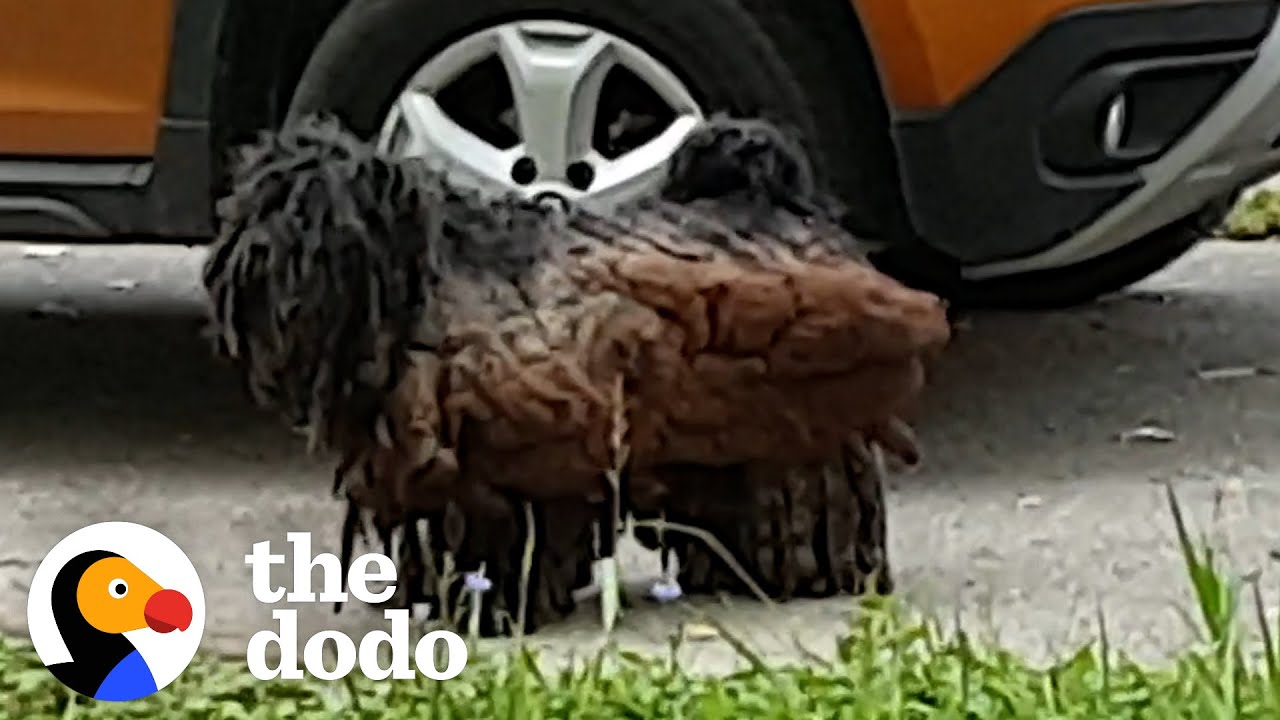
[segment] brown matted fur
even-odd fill
[[[402,564],[415,592],[426,585],[446,550],[464,571],[483,563],[496,583],[495,606],[514,613],[524,535],[538,534],[526,628],[573,607],[567,592],[586,581],[592,526],[615,502],[603,473],[616,462],[610,440],[617,417],[625,418],[628,459],[620,507],[656,513],[690,494],[670,488],[675,468],[819,467],[871,442],[912,463],[917,449],[900,421],[922,389],[926,364],[950,338],[943,305],[932,295],[908,289],[870,267],[836,220],[839,207],[816,188],[807,159],[784,133],[762,121],[715,118],[693,134],[673,160],[662,192],[604,214],[579,206],[562,215],[513,196],[488,200],[454,186],[420,160],[384,158],[329,117],[318,116],[262,138],[237,165],[234,192],[219,205],[223,228],[204,271],[219,352],[235,361],[255,397],[307,431],[314,448],[335,448],[342,457],[334,482],[350,499],[344,554],[367,513],[389,551],[398,529]],[[845,498],[849,502],[882,502],[874,491]]]

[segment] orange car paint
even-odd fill
[[[943,108],[954,102],[988,75],[1021,44],[1056,17],[1073,10],[1101,4],[1121,4],[1116,0],[900,0],[851,0],[861,19],[878,61],[888,99],[895,111],[925,111]]]
[[[153,152],[163,106],[175,0],[0,0],[0,155],[150,156]]]

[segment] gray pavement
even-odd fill
[[[1096,602],[1104,606],[1113,643],[1142,658],[1157,658],[1192,639],[1177,609],[1189,600],[1160,483],[1172,480],[1196,524],[1228,547],[1239,571],[1262,570],[1266,587],[1280,586],[1268,555],[1280,546],[1280,377],[1234,370],[1202,377],[1202,369],[1280,367],[1280,246],[1211,243],[1133,292],[1079,311],[1039,315],[981,315],[959,334],[937,377],[920,428],[928,453],[924,469],[895,479],[891,494],[892,555],[903,597],[947,619],[959,610],[972,630],[988,628],[1008,644],[1044,659],[1093,635]],[[204,648],[239,654],[253,631],[270,625],[269,610],[254,603],[242,558],[255,540],[282,541],[288,530],[310,530],[333,550],[340,509],[327,495],[328,468],[304,456],[300,441],[244,401],[229,371],[213,363],[197,335],[199,252],[178,248],[78,248],[29,254],[22,245],[0,244],[0,494],[12,508],[0,529],[0,632],[25,633],[25,588],[40,557],[63,535],[89,522],[112,519],[140,521],[170,535],[189,552],[203,579],[210,610]],[[826,655],[851,606],[847,600],[794,603],[772,610],[745,599],[714,607],[719,618],[774,657],[795,657],[797,644]],[[662,649],[684,614],[643,604],[624,617],[616,637],[626,647]],[[536,643],[557,654],[580,653],[601,641],[593,602],[578,617],[537,635]],[[304,609],[303,630],[373,628],[381,618],[356,606],[335,617],[327,606]],[[732,655],[723,642],[713,640],[689,646],[686,659],[712,670],[725,667]],[[654,577],[655,558],[631,547],[624,556],[627,579],[641,587]],[[1116,434],[1147,423],[1172,431],[1170,442],[1119,442]],[[26,312],[41,305],[50,317],[30,319]]]

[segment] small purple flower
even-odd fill
[[[465,574],[464,581],[465,586],[469,591],[477,593],[485,593],[492,589],[492,581],[480,573],[472,571]]]
[[[683,594],[682,589],[678,582],[672,579],[665,579],[657,581],[653,584],[650,590],[650,594],[654,599],[660,603],[667,603],[680,599]]]

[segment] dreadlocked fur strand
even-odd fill
[[[500,631],[502,612],[529,631],[572,610],[571,591],[588,580],[592,526],[611,505],[601,474],[610,467],[610,417],[626,417],[629,463],[621,491],[624,512],[666,514],[730,529],[736,520],[774,528],[727,543],[742,565],[780,596],[860,590],[872,564],[886,571],[879,475],[842,460],[852,447],[884,446],[906,462],[916,461],[915,443],[901,422],[922,387],[925,366],[949,337],[941,302],[877,274],[859,257],[856,241],[838,226],[840,207],[817,188],[808,160],[789,136],[764,122],[714,117],[678,150],[661,192],[603,216],[578,207],[561,216],[513,196],[489,200],[456,188],[421,161],[383,158],[329,117],[317,116],[260,139],[235,168],[233,193],[219,205],[222,228],[204,272],[218,351],[239,366],[254,397],[308,431],[313,448],[334,447],[341,455],[333,489],[349,501],[342,551],[346,560],[367,524],[401,563],[406,601],[453,605],[461,584],[440,581],[446,554],[463,570],[486,566],[492,583],[485,631]],[[700,551],[681,545],[681,577],[698,591],[723,586],[722,574],[700,568]],[[763,507],[803,504],[786,532]],[[520,587],[524,538],[536,539],[528,588]],[[832,501],[858,504],[853,517],[823,510]],[[529,610],[518,619],[519,593],[528,589]],[[609,388],[622,381],[622,408]],[[728,513],[708,510],[717,494]],[[714,477],[747,485],[739,493]]]
[[[254,398],[283,412],[291,423],[308,428],[313,447],[327,446],[335,437],[334,419],[363,420],[342,430],[369,432],[378,401],[394,385],[409,327],[422,311],[426,249],[439,231],[432,207],[438,203],[426,176],[411,177],[413,166],[394,166],[374,158],[361,143],[341,132],[335,120],[326,119],[279,134],[264,134],[259,145],[246,150],[236,171],[233,192],[218,205],[222,229],[204,269],[204,280],[213,304],[211,329],[220,351],[241,366]]]

